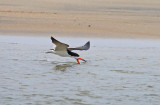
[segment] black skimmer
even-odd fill
[[[69,48],[69,45],[61,42],[57,40],[51,36],[52,43],[56,45],[55,49],[49,49],[51,50],[45,53],[53,53],[60,56],[65,57],[72,57],[76,59],[78,64],[80,64],[79,60],[85,61],[85,62],[87,61],[83,59],[78,56],[80,55],[74,52],[71,51],[74,50],[88,50],[90,47],[90,42],[88,41],[85,45],[78,47],[73,48]]]

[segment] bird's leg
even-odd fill
[[[78,64],[80,64],[79,60],[85,61],[85,62],[87,61],[81,58],[78,58],[76,59]]]
[[[77,59],[76,59],[78,64],[80,64],[78,57]]]

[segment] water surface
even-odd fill
[[[160,86],[160,42],[156,40],[142,40],[120,39],[102,39],[72,38],[60,37],[56,38],[73,46],[70,47],[78,46],[82,45],[89,40],[91,41],[91,46],[90,50],[86,51],[77,51],[81,56],[88,61],[85,63],[77,64],[75,59],[71,58],[66,58],[60,57],[56,55],[44,53],[49,49],[53,47],[50,38],[46,37],[32,37],[0,36],[0,81],[0,100],[1,104],[6,105],[17,105],[38,104],[42,105],[46,104],[55,105],[115,105],[122,105],[126,104],[133,105],[158,105],[160,102],[160,92],[159,94]]]

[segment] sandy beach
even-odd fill
[[[0,0],[0,34],[3,35],[49,35],[49,36],[54,34],[58,36],[84,36],[89,37],[124,38],[160,38],[160,29],[159,31],[160,23],[160,0],[151,0],[153,1],[143,0],[139,1],[139,0],[97,0],[60,0],[62,1],[57,0],[51,1],[53,0],[20,0],[22,1],[16,0],[12,1],[8,0]]]

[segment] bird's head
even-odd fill
[[[50,49],[50,50],[45,53],[54,53],[54,49]]]

